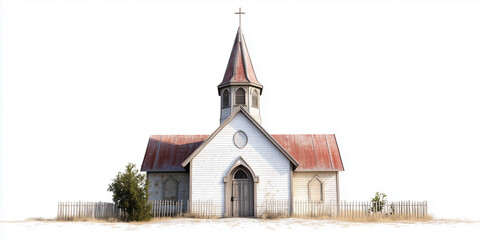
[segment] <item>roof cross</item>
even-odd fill
[[[244,12],[243,11],[242,13],[241,8],[239,8],[239,12],[236,12],[234,13],[239,15],[239,25],[241,28],[241,15],[246,13]]]

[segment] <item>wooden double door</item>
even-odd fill
[[[243,172],[239,174],[235,174],[235,178],[232,181],[232,195],[231,199],[232,205],[232,217],[246,217],[253,216],[254,211],[253,210],[254,205],[253,198],[253,183],[251,178],[241,170],[238,170]],[[240,175],[241,179],[238,175]]]

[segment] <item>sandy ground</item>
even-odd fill
[[[327,237],[334,239],[404,239],[408,238],[415,239],[480,239],[480,222],[436,220],[425,222],[355,223],[331,220],[283,219],[270,220],[256,219],[193,219],[180,218],[176,219],[168,219],[145,223],[78,222],[34,221],[0,222],[0,240],[19,239],[47,239],[51,240],[62,239],[162,239],[169,237],[177,237],[177,239],[245,239],[245,237],[262,237],[266,239],[274,238],[287,239],[294,239],[300,237],[315,237],[315,239],[323,239]]]

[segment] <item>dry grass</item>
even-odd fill
[[[56,221],[56,219],[48,219],[41,217],[31,217],[33,218],[28,218],[24,220],[26,221]]]
[[[217,219],[221,217],[211,215],[207,215],[191,213],[186,213],[181,216],[181,217],[186,218],[203,219]]]
[[[319,220],[336,220],[336,218],[331,216],[332,215],[325,214],[324,215],[318,216],[292,216],[295,218],[303,219],[310,220],[308,219]]]
[[[118,219],[113,218],[107,219],[84,218],[72,218],[64,220],[58,220],[54,219],[50,221],[67,222],[87,222],[108,223],[130,223],[135,224],[154,223],[158,223],[172,220],[174,219],[185,218],[187,217],[181,216],[177,217],[168,217],[156,218],[152,218],[148,221],[132,221],[128,222],[126,221],[122,221]],[[33,219],[32,221],[38,221]],[[209,218],[212,219],[214,218]]]
[[[313,217],[311,216],[293,216],[293,218],[304,219],[307,221],[309,220],[333,220],[345,222],[360,223],[388,223],[401,222],[408,223],[427,222],[433,220],[433,217],[429,215],[425,218],[410,218],[399,216],[373,216],[351,217],[333,217],[327,214]],[[185,219],[190,219],[193,221],[199,221],[202,219],[219,219],[222,217],[214,216],[209,216],[197,214],[183,214],[176,217],[167,217],[153,218],[149,221],[131,222],[127,222],[133,224],[158,223],[182,218]],[[48,219],[38,218],[30,218],[25,221],[47,221],[70,222],[94,222],[103,223],[124,222],[115,218],[105,219],[83,218],[73,218],[65,220]],[[283,214],[277,214],[269,212],[265,212],[261,217],[261,219],[266,220],[275,220],[289,218],[291,217]],[[462,222],[466,221],[454,220],[444,220],[450,222],[455,221]]]
[[[93,222],[104,223],[121,222],[123,222],[118,219],[114,218],[105,219],[87,218],[70,218],[66,219],[61,219],[63,220],[56,219],[53,221],[62,222]]]
[[[263,219],[275,219],[288,218],[288,216],[286,216],[283,214],[278,214],[270,212],[267,212],[267,211],[263,213],[261,217]]]
[[[359,223],[363,222],[368,223],[376,222],[380,223],[395,222],[427,222],[433,220],[433,217],[429,215],[424,218],[416,218],[400,216],[388,215],[390,216],[373,216],[369,215],[358,217],[334,217],[328,214],[324,214],[319,216],[304,216],[300,215],[296,216],[293,216],[293,218],[317,220],[334,220],[346,222],[355,222]],[[274,214],[269,212],[265,212],[261,218],[267,220],[271,220],[285,218],[290,218],[289,216]]]
[[[339,217],[335,218],[331,218],[331,219],[341,221],[350,222],[354,222],[363,223],[361,222],[368,223],[382,223],[401,222],[409,222],[413,223],[420,222],[427,222],[432,220],[433,219],[430,215],[424,218],[414,218],[410,217],[410,218],[398,216],[388,216],[386,217],[374,217],[354,218],[343,218]]]

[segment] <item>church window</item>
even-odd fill
[[[178,195],[177,197],[178,191],[178,185],[177,181],[170,176],[169,176],[165,182],[164,181],[163,196],[163,200],[177,201],[178,199]]]
[[[242,170],[239,170],[235,173],[234,178],[235,179],[248,179],[248,177],[246,173]]]
[[[309,201],[314,202],[323,202],[324,200],[324,185],[322,181],[316,176],[308,183]]]
[[[258,92],[255,90],[254,89],[252,96],[252,107],[258,108]]]
[[[245,90],[243,88],[239,88],[239,90],[238,88],[235,94],[235,104],[238,105],[243,105],[241,104],[245,105]]]
[[[230,95],[228,90],[224,90],[222,96],[222,108],[226,108],[230,107]]]
[[[237,147],[241,149],[242,148],[247,144],[248,140],[247,135],[242,131],[237,131],[234,135],[234,143]]]

